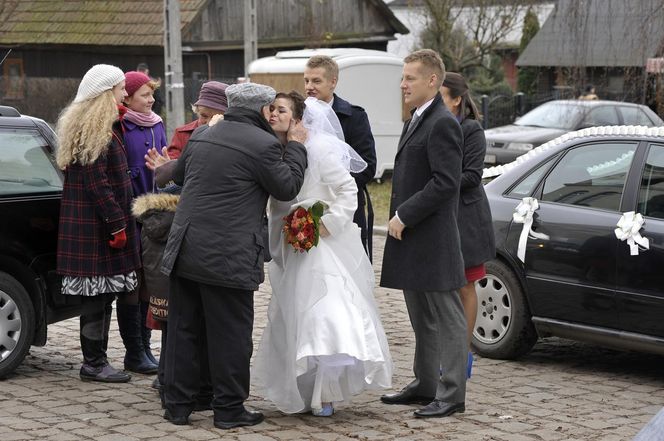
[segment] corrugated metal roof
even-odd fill
[[[661,55],[664,41],[664,0],[560,0],[558,4],[540,30],[517,60],[517,66],[564,66],[587,67],[610,67],[645,66],[647,58]]]
[[[163,0],[3,0],[0,9],[0,44],[71,44],[104,45],[159,46],[163,45]],[[180,0],[182,29],[185,29],[197,16],[201,8],[209,0]]]

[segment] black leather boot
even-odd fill
[[[156,359],[151,351],[150,343],[151,335],[151,329],[146,326],[147,322],[147,316],[149,308],[149,303],[147,302],[140,301],[141,327],[142,344],[146,355],[149,360],[156,365],[159,365],[159,361]]]
[[[117,303],[117,312],[118,326],[126,351],[124,362],[125,370],[143,374],[153,374],[157,372],[158,366],[149,359],[144,350],[141,330],[142,326],[141,322],[139,305],[130,305]]]
[[[98,306],[105,309],[98,311],[90,311],[89,309],[83,312],[80,317],[80,340],[84,361],[79,374],[82,381],[95,381],[112,383],[127,382],[131,379],[131,375],[113,368],[108,362],[106,353],[108,342],[108,335],[110,324],[112,307],[109,302],[108,304]]]

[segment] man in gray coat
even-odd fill
[[[173,172],[174,183],[184,186],[164,253],[162,272],[171,275],[167,349],[169,355],[165,369],[164,401],[166,409],[164,417],[176,425],[188,424],[188,417],[195,405],[194,396],[199,389],[199,364],[198,341],[207,339],[214,398],[212,402],[215,426],[223,429],[258,424],[264,419],[261,413],[246,410],[243,404],[249,393],[249,365],[253,347],[253,293],[264,280],[263,268],[265,243],[262,236],[263,218],[268,196],[287,201],[296,197],[303,182],[307,159],[304,144],[306,130],[298,124],[290,127],[287,146],[282,146],[262,114],[260,109],[274,100],[275,91],[270,87],[249,83],[230,85],[226,90],[228,109],[223,120],[212,127],[202,126],[193,133]]]
[[[413,53],[405,58],[401,86],[406,104],[415,109],[411,119],[404,126],[394,164],[390,218],[382,268],[381,286],[403,290],[416,341],[414,367],[415,379],[399,393],[380,397],[385,404],[427,404],[424,408],[415,411],[415,417],[442,417],[465,411],[465,392],[467,349],[466,323],[461,302],[457,290],[466,283],[458,230],[456,222],[460,188],[463,138],[460,125],[444,105],[438,91],[445,75],[444,65],[438,54],[431,50],[425,49]]]

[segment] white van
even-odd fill
[[[335,93],[352,104],[360,106],[366,110],[376,144],[377,161],[376,178],[381,179],[385,171],[393,169],[398,142],[403,126],[403,122],[410,115],[404,109],[400,85],[403,63],[401,57],[381,51],[351,48],[340,49],[310,49],[278,52],[275,56],[258,59],[250,64],[248,70],[251,81],[269,85],[281,92],[295,90],[304,94],[303,72],[308,59],[315,55],[328,55],[337,62],[340,71]]]

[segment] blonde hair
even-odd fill
[[[310,69],[323,68],[325,72],[328,79],[338,78],[339,72],[338,64],[331,57],[323,55],[317,55],[310,57],[305,66]]]
[[[69,165],[77,163],[84,165],[91,164],[107,151],[112,135],[112,125],[118,118],[118,111],[112,90],[107,90],[93,99],[82,102],[69,104],[61,113],[58,120],[56,130],[59,145],[56,156],[57,165],[63,170]]]
[[[428,72],[437,76],[438,81],[437,88],[440,88],[445,78],[446,72],[444,64],[439,54],[431,49],[424,49],[413,52],[404,58],[404,63],[420,62]]]

